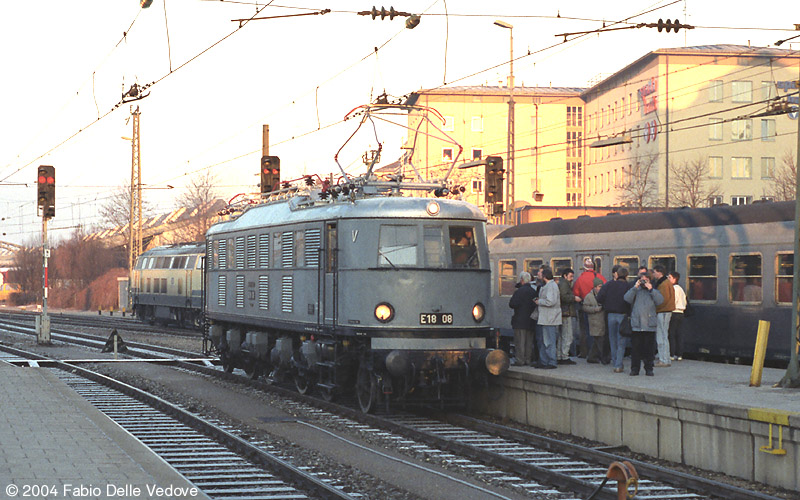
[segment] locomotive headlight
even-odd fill
[[[475,321],[479,323],[484,319],[485,315],[485,307],[480,303],[476,303],[472,309],[472,315]]]
[[[376,319],[382,323],[386,323],[392,320],[394,316],[394,311],[393,307],[389,304],[384,302],[377,305],[374,312]]]

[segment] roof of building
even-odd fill
[[[442,95],[451,95],[455,94],[474,95],[497,95],[504,96],[508,94],[509,90],[507,86],[457,86],[453,87],[446,87],[431,89],[420,89],[413,94]],[[586,89],[579,87],[536,87],[514,86],[514,95],[573,95],[577,96]]]
[[[606,86],[620,75],[629,71],[634,68],[643,66],[655,58],[662,55],[721,56],[754,57],[777,57],[800,58],[800,52],[790,50],[767,47],[758,47],[730,44],[721,44],[717,45],[707,45],[687,47],[667,48],[658,49],[648,53],[594,85],[584,89],[581,95],[585,98]]]

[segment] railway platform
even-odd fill
[[[671,367],[656,368],[654,377],[628,375],[628,371],[614,374],[610,365],[590,364],[580,358],[575,365],[559,365],[557,370],[543,370],[530,367],[513,367],[475,401],[476,409],[490,415],[543,429],[581,437],[616,447],[627,447],[631,451],[800,492],[800,389],[773,388],[786,370],[764,368],[761,387],[750,387],[750,367],[689,360],[673,361]],[[631,366],[626,357],[626,369]]]
[[[45,368],[21,368],[0,360],[0,482],[0,499],[24,498],[97,499],[121,498],[132,499],[155,499],[176,498],[198,500],[209,499],[203,492],[191,492],[192,484],[137,439],[104,415]],[[182,491],[189,494],[175,494]]]

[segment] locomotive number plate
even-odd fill
[[[420,313],[420,325],[453,325],[453,313]]]

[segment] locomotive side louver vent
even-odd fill
[[[293,313],[293,276],[283,276],[282,279],[281,302],[281,308],[282,312],[287,313]]]
[[[258,291],[259,309],[264,310],[269,310],[269,276],[265,275],[260,275],[259,280]]]
[[[213,243],[211,240],[207,240],[206,245],[206,258],[205,262],[208,269],[214,268],[213,267]]]
[[[310,229],[305,231],[305,253],[304,257],[306,266],[311,267],[319,267],[319,251],[321,243],[321,233],[320,229]]]
[[[245,276],[236,276],[235,292],[236,294],[236,308],[244,308],[244,301]]]
[[[227,275],[219,275],[218,278],[218,306],[222,307],[226,306],[227,282]]]
[[[289,268],[293,267],[294,249],[294,240],[292,232],[283,232],[281,239],[282,249],[281,256],[281,267],[285,268]]]
[[[245,236],[239,236],[236,238],[235,249],[235,261],[236,269],[243,269],[245,262]]]
[[[227,239],[220,239],[218,243],[219,249],[219,253],[218,257],[219,263],[219,269],[223,270],[227,268]]]
[[[256,267],[257,245],[257,240],[256,235],[247,235],[246,261],[247,269],[252,269]]]
[[[258,259],[258,267],[264,269],[269,267],[269,255],[270,249],[269,240],[270,242],[269,234],[259,234]]]

